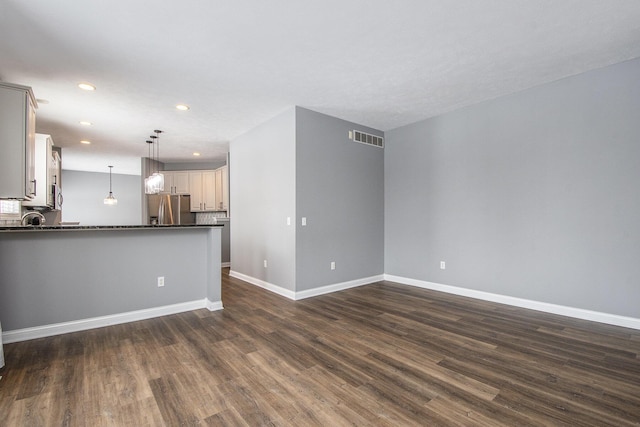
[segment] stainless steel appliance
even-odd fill
[[[190,195],[154,194],[152,195],[147,195],[148,211],[149,218],[148,223],[153,224],[173,225],[182,224],[195,224],[195,214],[190,211]]]

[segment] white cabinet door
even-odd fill
[[[202,191],[203,211],[213,211],[217,210],[216,205],[216,176],[215,171],[207,171],[203,172],[202,179]]]
[[[229,208],[229,191],[228,170],[228,166],[225,166],[221,169],[223,170],[222,175],[222,191],[223,193],[222,200],[223,206],[222,204],[223,210],[224,210],[228,212]]]
[[[223,206],[222,198],[223,194],[222,189],[222,172],[221,168],[215,170],[215,206],[216,210],[222,210],[222,204]]]
[[[51,188],[53,182],[50,178],[53,159],[52,152],[53,142],[50,135],[40,134],[36,134],[35,143],[35,160],[34,164],[35,168],[36,194],[31,200],[22,202],[22,206],[53,207],[53,198]]]
[[[228,169],[227,165],[215,170],[216,174],[216,201],[215,205],[217,210],[224,211],[228,211]]]
[[[37,194],[36,184],[35,151],[36,125],[36,103],[28,93],[26,97],[27,99],[27,134],[25,151],[27,179],[27,184],[26,186],[27,194],[31,194],[35,198]]]
[[[164,188],[163,193],[176,194],[189,194],[190,190],[189,179],[189,173],[185,171],[161,171],[164,176]]]
[[[202,172],[189,172],[188,175],[189,180],[190,202],[192,212],[197,212],[202,211]]]
[[[215,171],[211,170],[211,171],[188,171],[189,185],[189,193],[191,196],[191,211],[196,212],[215,211]]]
[[[173,189],[174,187],[173,193],[178,194],[189,194],[190,192],[189,173],[185,171],[175,171],[173,174]]]
[[[0,153],[0,172],[2,176],[0,180],[0,198],[11,198],[29,200],[36,196],[35,160],[35,113],[36,105],[34,95],[29,87],[16,85],[0,82]]]

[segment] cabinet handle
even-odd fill
[[[37,194],[37,180],[35,179],[31,181],[33,184],[33,190],[31,194],[35,197]]]

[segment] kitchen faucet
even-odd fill
[[[34,218],[31,219],[31,221],[30,225],[40,225],[45,224],[46,220],[44,216],[41,212],[35,211],[27,211],[21,218],[21,225],[26,225],[25,223],[25,219],[26,219],[28,223],[29,217],[33,216]]]

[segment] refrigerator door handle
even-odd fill
[[[164,224],[164,220],[165,200],[163,197],[160,197],[159,203],[158,214],[158,224]]]

